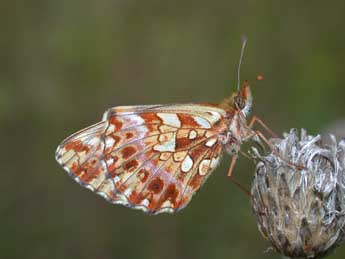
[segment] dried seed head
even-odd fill
[[[297,130],[293,129],[289,134],[285,134],[283,139],[271,139],[272,146],[277,150],[266,156],[261,156],[257,149],[252,148],[254,155],[261,161],[257,164],[256,173],[251,187],[252,199],[252,208],[257,218],[259,230],[277,251],[289,257],[315,258],[322,257],[338,245],[345,237],[345,139],[337,143],[334,136],[330,136],[332,144],[327,146],[323,145],[321,137],[307,135],[305,130],[301,130],[301,137],[297,135]],[[301,168],[294,167],[301,164]]]

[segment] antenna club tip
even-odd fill
[[[256,80],[259,81],[260,81],[264,80],[264,76],[260,74],[256,76]]]

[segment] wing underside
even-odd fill
[[[83,186],[97,193],[105,198],[110,202],[142,210],[149,213],[174,212],[184,208],[190,200],[192,196],[202,185],[210,174],[218,164],[222,152],[223,146],[218,137],[227,129],[223,110],[212,106],[196,105],[174,105],[168,106],[158,105],[156,106],[128,106],[112,108],[106,112],[101,122],[76,133],[62,142],[56,153],[56,159],[73,178]]]

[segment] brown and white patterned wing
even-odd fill
[[[104,141],[101,141],[106,130],[107,121],[102,121],[78,132],[65,139],[58,147],[56,151],[56,159],[74,179],[81,184],[85,184],[87,188],[89,182],[100,177],[106,173],[105,163],[102,159],[104,150]]]
[[[225,111],[209,105],[183,105],[129,106],[112,108],[103,116],[103,121],[77,133],[66,139],[58,148],[56,154],[56,159],[69,173],[77,182],[104,197],[110,202],[120,204],[152,213],[173,212],[182,209],[190,200],[193,194],[197,191],[217,165],[223,149],[219,137],[228,127],[225,117]]]

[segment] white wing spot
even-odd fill
[[[215,123],[221,119],[221,115],[217,112],[215,112],[211,111],[210,113],[212,114],[211,119],[213,123]]]
[[[107,127],[107,132],[114,132],[115,130],[115,126],[113,124],[109,124],[108,129]]]
[[[141,125],[145,123],[145,120],[143,119],[138,115],[132,115],[130,116],[136,124],[134,125]]]
[[[124,191],[124,195],[128,197],[131,195],[132,191],[133,190],[129,188]]]
[[[212,136],[214,135],[212,134],[215,134],[210,131],[206,131],[205,136],[206,138],[210,138]]]
[[[118,176],[115,176],[114,180],[113,178],[114,183],[116,183],[120,181],[122,179]]]
[[[168,140],[168,141],[161,144],[158,144],[153,147],[153,148],[155,151],[164,152],[175,152],[175,147],[176,145],[175,141],[175,137],[173,137]]]
[[[172,206],[172,204],[170,200],[166,200],[165,203],[164,201],[161,207],[164,208],[168,208]]]
[[[126,196],[119,194],[117,195],[116,196],[112,201],[113,202],[116,204],[121,204],[127,206],[129,204],[127,199]]]
[[[183,161],[181,165],[181,170],[186,173],[190,171],[189,170],[193,167],[193,161],[189,155],[187,155]]]
[[[211,163],[211,168],[214,169],[216,168],[219,162],[219,157],[214,157],[216,158],[212,158]]]
[[[112,147],[114,145],[115,141],[115,139],[111,137],[107,137],[105,143],[106,141],[106,146],[108,147]]]
[[[113,164],[115,162],[113,158],[111,157],[110,157],[106,160],[106,164],[109,165]]]
[[[217,138],[212,138],[208,140],[205,144],[207,147],[211,147],[217,142]]]
[[[203,176],[204,175],[206,175],[210,167],[210,161],[209,159],[206,159],[202,160],[199,166],[199,174]]]
[[[191,130],[189,133],[189,134],[188,138],[192,140],[196,138],[197,136],[197,132],[195,130]]]
[[[208,129],[212,127],[211,126],[209,122],[205,119],[200,117],[193,117],[196,122],[202,127],[200,128],[204,128]]]
[[[149,200],[148,199],[144,199],[141,203],[141,205],[146,206],[144,207],[148,207],[149,203]]]
[[[162,113],[157,113],[157,116],[161,118],[164,124],[179,128],[181,127],[181,123],[177,115],[176,114]]]

